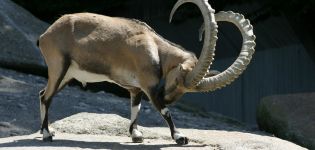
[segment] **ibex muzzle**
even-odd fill
[[[170,128],[172,138],[179,144],[188,144],[188,138],[179,132],[176,128],[172,120],[170,113],[166,105],[170,104],[179,99],[185,92],[198,92],[211,91],[225,86],[233,81],[244,71],[250,60],[254,52],[255,42],[255,37],[253,33],[253,28],[247,20],[242,15],[231,12],[220,12],[216,14],[206,0],[179,0],[175,5],[171,13],[170,20],[178,7],[185,3],[190,2],[196,4],[200,9],[204,20],[204,24],[200,30],[200,36],[205,31],[204,42],[199,59],[192,53],[158,35],[154,30],[144,23],[137,20],[112,17],[89,13],[81,13],[64,15],[48,28],[46,32],[40,36],[39,42],[39,46],[48,68],[48,82],[46,87],[40,93],[41,127],[44,141],[52,141],[52,135],[49,131],[48,126],[48,109],[53,96],[65,86],[70,80],[75,79],[83,83],[109,81],[129,90],[131,98],[131,117],[130,132],[133,142],[142,142],[143,138],[142,133],[138,130],[136,121],[141,104],[141,93],[146,94],[152,103],[161,114],[168,124]],[[208,71],[210,65],[213,60],[217,37],[217,26],[216,21],[229,21],[236,25],[241,31],[243,38],[243,46],[240,55],[232,65],[226,70],[221,73],[214,74]]]

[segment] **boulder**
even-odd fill
[[[30,13],[14,3],[9,0],[1,0],[0,3],[0,66],[10,68],[21,70],[25,72],[33,72],[36,74],[44,72],[46,67],[44,61],[36,44],[39,35],[43,33],[48,26],[48,24],[41,21],[36,18]]]
[[[47,81],[45,78],[34,75],[28,74],[6,69],[0,68],[0,138],[6,137],[12,135],[30,134],[36,131],[40,128],[39,103],[38,93],[45,87]],[[129,99],[118,97],[112,94],[101,92],[93,93],[89,91],[83,91],[75,86],[66,86],[64,89],[54,96],[49,115],[49,121],[54,122],[61,119],[81,112],[85,112],[107,114],[115,114],[125,118],[130,118],[130,106]],[[185,128],[204,129],[212,129],[229,131],[242,130],[246,130],[246,128],[240,124],[237,124],[229,119],[220,115],[208,113],[201,113],[183,106],[179,107],[171,107],[174,122],[176,122],[177,127]],[[88,127],[96,126],[96,130],[90,130],[91,133],[105,133],[109,135],[113,131],[125,136],[128,135],[127,129],[130,122],[129,119],[121,120],[121,118],[115,119],[115,115],[105,116],[91,116],[73,116],[72,121],[67,119],[59,121],[60,126],[65,132],[72,131],[72,133],[85,133],[86,131],[75,126],[82,118],[91,123]],[[162,117],[149,102],[142,101],[142,107],[139,116],[139,124],[149,126],[167,126]],[[110,128],[106,133],[103,129],[107,128],[107,126],[118,126],[118,123],[111,123],[111,121],[118,121],[120,128]],[[24,132],[16,132],[16,128],[20,128]],[[10,123],[10,126],[6,125],[1,127],[1,123],[5,124]]]
[[[257,121],[260,129],[264,130],[284,139],[289,140],[296,143],[306,147],[310,149],[315,149],[315,93],[307,93],[303,94],[297,94],[287,95],[273,96],[267,97],[262,99],[258,107],[257,116]]]
[[[130,105],[127,99],[118,97],[111,94],[101,92],[97,93],[85,92],[80,90],[76,87],[67,87],[55,96],[50,109],[49,119],[52,123],[50,129],[56,131],[55,142],[41,142],[42,135],[38,133],[32,134],[40,129],[40,124],[38,92],[44,87],[46,82],[45,78],[0,68],[0,150],[17,149],[48,149],[112,149],[218,149],[257,149],[280,150],[304,150],[304,148],[292,143],[269,135],[258,131],[249,130],[242,126],[236,126],[234,123],[228,122],[221,116],[205,113],[201,114],[197,111],[181,108],[171,107],[173,119],[180,131],[189,137],[191,141],[189,145],[179,148],[171,138],[169,129],[161,117],[148,102],[142,100],[142,107],[139,117],[139,128],[143,133],[145,139],[144,143],[133,144],[128,132],[130,113]]]
[[[66,133],[81,134],[89,134],[115,136],[129,136],[129,128],[130,120],[120,116],[116,114],[99,114],[82,112],[82,113],[75,114],[69,117],[57,121],[52,124],[51,125],[52,128],[60,132]],[[159,138],[158,134],[151,131],[147,128],[145,128],[141,126],[137,127],[146,134],[143,136],[150,139]]]
[[[266,134],[242,131],[211,130],[204,130],[188,128],[180,128],[179,130],[185,135],[189,137],[191,142],[190,141],[189,147],[178,147],[178,149],[236,149],[234,150],[240,149],[244,150],[246,149],[279,150],[302,150],[306,149],[287,141],[275,137],[267,136]],[[114,142],[124,143],[124,138],[129,135],[128,131],[129,119],[113,114],[99,114],[82,112],[57,121],[51,124],[50,128],[56,132],[56,137],[62,136],[65,134],[69,135],[69,134],[82,136],[84,140],[86,135],[93,135],[104,136],[105,140],[107,136],[114,137],[122,137]],[[145,139],[143,144],[139,145],[148,145],[148,143],[159,143],[164,144],[168,143],[172,144],[173,140],[171,139],[169,127],[147,127],[138,125],[139,131],[142,131]],[[132,139],[126,139],[128,144]],[[127,149],[132,149],[131,147],[127,147]],[[151,149],[160,149],[155,147]],[[2,142],[0,139],[0,147]],[[194,144],[200,145],[198,147]],[[67,137],[71,139],[73,137]],[[109,141],[104,141],[105,143]]]

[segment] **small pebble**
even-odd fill
[[[0,122],[0,127],[3,127],[8,128],[12,125],[8,122]]]
[[[18,107],[24,110],[27,110],[27,106],[23,104],[19,104],[21,103],[17,104]]]

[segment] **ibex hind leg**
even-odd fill
[[[139,89],[135,89],[133,90],[129,90],[130,94],[131,104],[131,120],[129,128],[129,132],[131,136],[133,142],[136,143],[142,143],[143,141],[143,137],[142,133],[138,130],[137,124],[137,120],[138,116],[141,106],[141,101],[142,93]]]
[[[52,141],[52,138],[53,134],[49,132],[48,123],[48,110],[52,100],[52,98],[58,91],[62,89],[67,82],[68,81],[65,81],[64,77],[69,67],[69,63],[64,59],[59,59],[61,60],[54,60],[55,62],[51,64],[48,63],[50,62],[46,60],[46,62],[48,66],[48,81],[46,87],[39,93],[40,105],[41,126],[41,132],[43,135],[43,141]]]

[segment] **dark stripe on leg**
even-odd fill
[[[132,134],[132,130],[135,129],[137,129],[137,118],[140,110],[141,109],[137,107],[141,107],[138,105],[142,105],[140,104],[142,96],[142,92],[139,92],[136,94],[133,93],[137,93],[132,91],[130,92],[131,98],[131,123],[129,129],[129,133]],[[134,109],[140,109],[138,110],[132,110]],[[136,116],[133,116],[134,115]]]

